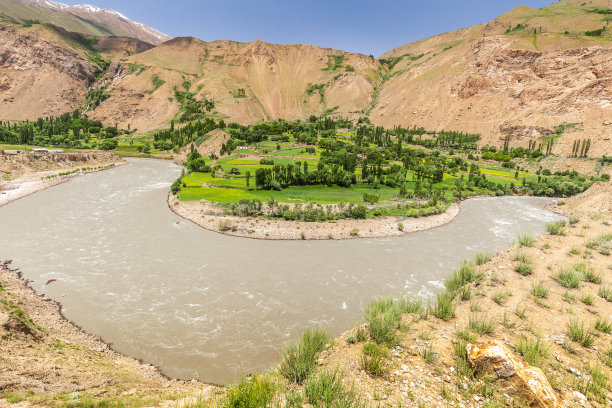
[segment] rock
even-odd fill
[[[587,399],[587,397],[583,394],[578,391],[573,391],[573,397],[581,401],[586,401]]]
[[[553,389],[543,373],[539,368],[533,367],[517,357],[503,342],[496,341],[482,343],[470,344],[466,348],[470,364],[484,374],[493,375],[500,383],[500,390],[512,396],[519,396],[528,401],[532,401],[531,407],[550,408],[562,407],[563,402]]]

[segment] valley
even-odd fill
[[[169,36],[109,8],[41,0],[0,0],[0,407],[181,407],[268,408],[463,407],[606,407],[612,402],[612,260],[612,37],[610,0],[560,0],[538,9],[521,5],[488,22],[411,42],[375,56],[305,44],[275,44],[259,40],[245,42]]]

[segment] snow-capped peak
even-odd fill
[[[88,4],[83,4],[71,6],[50,0],[22,0],[23,2],[56,11],[65,12],[76,15],[80,17],[100,22],[116,29],[119,35],[126,35],[138,38],[151,43],[158,44],[171,38],[170,37],[144,24],[135,22],[116,10],[110,9],[104,9]]]

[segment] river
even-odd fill
[[[224,383],[249,372],[266,369],[278,361],[282,345],[309,327],[322,326],[335,336],[361,321],[363,307],[376,296],[410,294],[428,297],[442,287],[443,279],[465,259],[480,251],[501,252],[516,240],[518,233],[542,234],[547,223],[560,217],[542,209],[551,199],[526,197],[477,198],[461,203],[461,214],[449,225],[399,238],[338,241],[263,241],[230,237],[205,230],[177,216],[167,208],[166,197],[170,184],[180,174],[180,167],[167,161],[130,158],[128,165],[86,175],[19,200],[0,208],[0,259],[12,259],[37,291],[61,302],[65,315],[87,331],[100,336],[119,351],[160,367],[165,374],[178,378]],[[45,287],[47,279],[58,279]]]

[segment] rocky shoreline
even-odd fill
[[[192,202],[180,202],[177,197],[168,193],[168,206],[177,215],[201,227],[211,231],[237,237],[266,240],[340,240],[364,238],[379,238],[404,236],[409,233],[427,230],[442,226],[452,221],[459,214],[460,210],[458,203],[452,204],[444,213],[418,218],[388,217],[360,220],[341,220],[322,222],[312,222],[290,221],[260,218],[231,216],[226,214],[211,202],[204,200]]]

